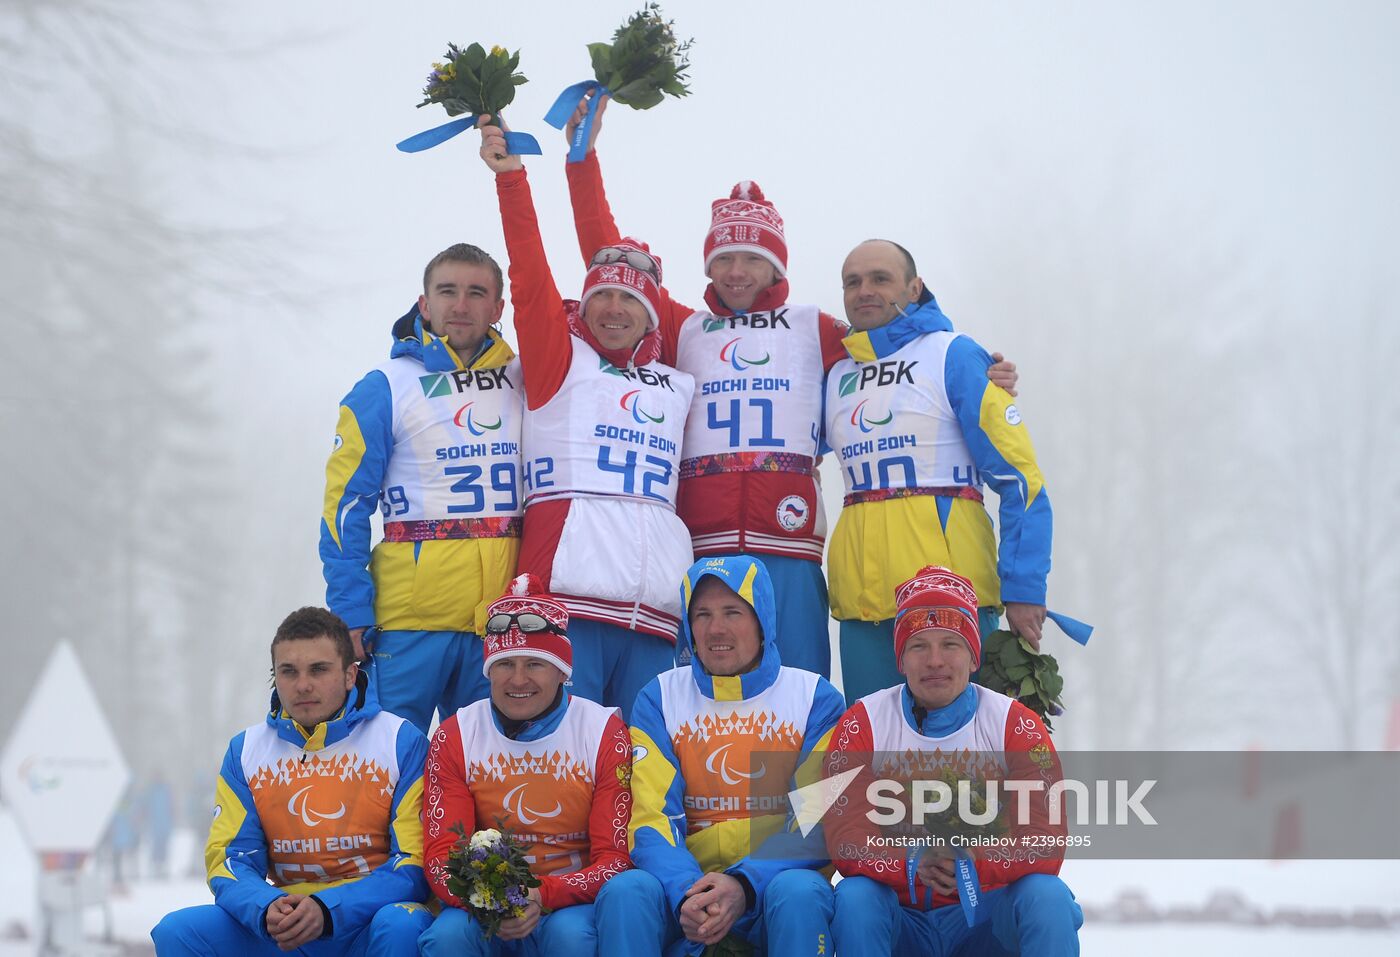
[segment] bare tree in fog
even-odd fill
[[[57,640],[73,640],[129,757],[142,772],[201,743],[211,724],[224,736],[234,714],[221,713],[217,678],[227,661],[234,600],[226,586],[231,481],[218,444],[221,393],[209,377],[208,338],[201,328],[201,291],[213,283],[239,284],[230,271],[252,262],[248,238],[196,223],[161,200],[157,159],[197,161],[206,142],[174,131],[161,108],[161,92],[208,67],[210,31],[202,4],[142,3],[139,13],[120,0],[21,1],[0,7],[0,292],[11,346],[0,360],[0,401],[13,547],[1,583],[12,642],[0,688],[0,727],[11,727],[33,680]]]
[[[1400,423],[1400,397],[1388,383],[1400,361],[1399,310],[1377,296],[1357,322],[1296,325],[1282,337],[1272,361],[1292,387],[1274,414],[1290,424],[1286,439],[1263,461],[1258,491],[1271,528],[1263,547],[1286,558],[1279,580],[1260,582],[1261,606],[1274,612],[1259,623],[1297,666],[1301,685],[1296,705],[1328,722],[1343,750],[1378,747],[1390,703],[1400,698],[1395,681],[1400,675],[1400,476],[1395,436]],[[1345,297],[1337,297],[1328,307],[1345,308]],[[1307,349],[1287,347],[1305,341]]]
[[[1234,642],[1249,553],[1249,464],[1246,450],[1253,404],[1246,398],[1261,373],[1238,358],[1263,328],[1263,307],[1245,257],[1227,248],[1215,251],[1198,238],[1211,234],[1210,215],[1183,210],[1155,211],[1143,203],[1125,175],[1116,188],[1108,186],[1096,210],[1060,205],[1052,184],[1024,183],[1009,192],[1019,216],[986,216],[986,221],[1023,223],[1017,234],[980,237],[989,272],[970,280],[982,310],[979,327],[997,330],[991,340],[1021,362],[1025,405],[1056,514],[1050,607],[1087,618],[1097,630],[1086,650],[1060,638],[1054,648],[1066,678],[1066,718],[1056,722],[1064,748],[1161,749],[1191,747],[1218,735],[1222,723],[1250,712],[1233,670],[1239,647]],[[959,214],[975,236],[979,216]]]

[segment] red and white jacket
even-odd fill
[[[446,887],[445,863],[457,837],[449,828],[460,823],[468,836],[481,829],[506,828],[525,845],[532,873],[541,880],[541,904],[549,909],[593,902],[607,878],[632,867],[626,846],[631,806],[631,746],[628,730],[615,711],[582,698],[567,696],[555,712],[541,718],[533,736],[528,729],[520,738],[508,738],[498,727],[489,699],[468,705],[442,723],[433,736],[426,765],[423,812],[425,868],[432,891],[446,904],[463,906]]]
[[[976,872],[984,892],[1033,873],[1058,874],[1064,855],[1063,843],[1052,838],[1065,834],[1065,827],[1049,825],[1048,787],[1061,777],[1060,763],[1049,733],[1035,712],[1007,696],[974,684],[970,686],[977,696],[975,713],[959,729],[941,737],[928,737],[914,727],[905,685],[884,689],[858,700],[843,716],[835,729],[825,758],[823,775],[828,778],[857,767],[862,769],[823,821],[832,859],[843,876],[867,876],[895,888],[904,907],[935,908],[958,902],[956,897],[931,894],[914,877],[918,857],[880,842],[881,832],[866,814],[872,807],[865,790],[876,778],[937,779],[941,770],[950,768],[959,778],[993,780],[1040,780],[1045,787],[1028,793],[1028,825],[1011,827],[1008,834],[1021,840],[1014,846],[974,849]],[[1017,822],[1023,793],[1001,789],[1001,800],[1010,804],[1002,820]]]
[[[689,533],[675,512],[684,426],[694,386],[692,377],[659,362],[624,368],[613,365],[570,329],[572,305],[561,298],[546,261],[525,170],[497,174],[497,189],[510,265],[511,293],[526,391],[526,408],[522,429],[522,483],[526,499],[518,570],[537,575],[573,616],[608,623],[674,641],[680,622],[679,584],[693,560]]]
[[[682,458],[677,511],[690,531],[696,557],[737,552],[780,555],[821,562],[826,525],[815,468],[821,417],[824,372],[847,355],[841,341],[849,327],[815,307],[789,304],[786,278],[762,292],[748,313],[737,316],[722,303],[711,285],[705,292],[706,309],[698,311],[673,300],[663,286],[659,316],[662,359],[696,378]],[[566,168],[580,248],[586,262],[598,248],[619,241],[620,235],[607,201],[596,151]]]

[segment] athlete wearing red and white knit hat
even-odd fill
[[[907,640],[920,631],[934,629],[951,631],[963,638],[971,651],[974,670],[980,667],[981,642],[978,624],[978,604],[975,589],[968,579],[941,566],[925,566],[915,576],[904,582],[896,590],[897,607],[894,630],[895,660],[902,674],[902,654]]]
[[[595,253],[587,271],[579,304],[579,311],[582,315],[590,298],[601,289],[614,288],[633,295],[644,307],[651,318],[649,328],[655,329],[659,322],[658,316],[662,300],[661,288],[662,270],[660,259],[651,253],[646,243],[625,236],[617,242],[601,248]]]
[[[704,244],[704,268],[707,275],[715,257],[725,252],[750,252],[761,256],[772,264],[780,278],[786,274],[787,252],[783,220],[772,203],[767,200],[757,183],[744,181],[735,185],[727,199],[717,199],[712,204],[712,223]]]
[[[488,676],[493,662],[511,657],[535,657],[555,665],[567,679],[572,676],[572,646],[567,634],[569,614],[565,606],[546,592],[540,578],[525,572],[512,581],[507,593],[489,606],[483,650],[483,673]],[[522,628],[520,617],[527,615],[543,619],[544,628],[536,630]],[[493,629],[493,621],[499,616],[510,619],[501,630]]]

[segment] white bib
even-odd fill
[[[388,463],[380,505],[386,522],[408,522],[424,520],[512,518],[524,513],[519,478],[520,447],[524,405],[523,376],[518,358],[496,369],[425,372],[420,362],[400,357],[381,366],[392,393],[394,447]]]
[[[982,482],[948,399],[944,375],[946,352],[957,333],[937,332],[919,337],[885,359],[863,364],[846,357],[831,368],[826,385],[826,437],[839,459],[847,494],[886,489],[968,486],[980,487]]]
[[[785,305],[775,310],[725,318],[701,311],[685,319],[678,338],[677,367],[695,377],[695,394],[685,432],[683,458],[687,463],[700,457],[731,453],[784,453],[814,459],[821,413],[822,358],[818,308],[808,305]]]
[[[573,354],[568,373],[557,393],[540,408],[526,411],[522,433],[525,452],[523,475],[526,504],[547,498],[601,495],[635,498],[674,508],[682,437],[693,390],[693,378],[658,362],[633,370],[618,370],[578,337],[572,337]]]

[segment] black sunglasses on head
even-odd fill
[[[521,633],[531,633],[548,632],[563,636],[567,635],[566,631],[551,622],[543,616],[527,612],[517,614],[499,613],[491,616],[486,623],[486,632],[490,634],[503,634],[508,632],[513,623]]]

